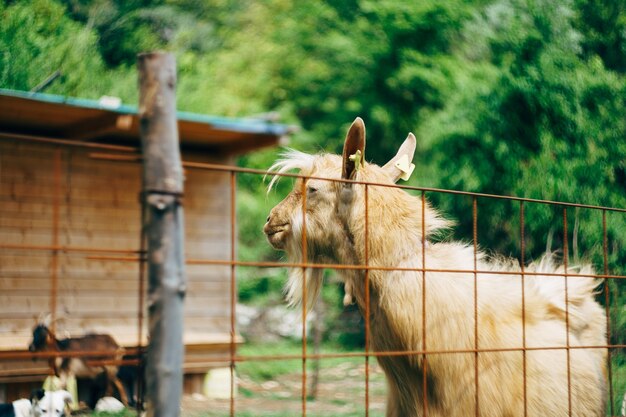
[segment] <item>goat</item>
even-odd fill
[[[606,329],[606,317],[593,296],[599,280],[583,277],[564,277],[570,274],[593,275],[592,267],[566,268],[555,265],[554,256],[548,255],[523,269],[531,275],[523,275],[517,260],[488,256],[469,245],[458,242],[430,242],[429,238],[452,225],[426,201],[392,185],[409,170],[416,146],[415,136],[410,133],[395,157],[382,167],[364,161],[365,124],[357,117],[347,133],[342,156],[328,154],[312,155],[290,150],[268,170],[274,174],[268,192],[282,173],[296,169],[301,173],[291,192],[270,211],[264,231],[269,242],[275,249],[285,250],[290,263],[327,263],[368,266],[369,297],[370,305],[366,306],[366,271],[347,268],[339,270],[347,290],[345,303],[356,302],[362,314],[370,313],[370,344],[386,376],[388,387],[386,416],[390,417],[427,415],[446,417],[477,415],[484,417],[522,416],[526,407],[528,416],[603,416],[606,396]],[[309,310],[318,296],[322,282],[322,268],[291,268],[285,292],[290,305],[304,303]],[[302,249],[303,229],[306,229],[306,259]],[[400,355],[383,353],[399,351],[419,352]]]
[[[42,389],[32,390],[30,399],[20,399],[8,404],[0,404],[0,417],[66,417],[66,409],[72,401],[72,395],[67,391],[46,391]]]
[[[50,358],[50,364],[55,374],[60,380],[60,388],[64,390],[67,386],[67,379],[71,375],[77,378],[83,378],[95,380],[103,376],[106,380],[107,392],[112,384],[117,390],[124,405],[129,404],[125,389],[121,382],[117,377],[118,367],[114,365],[91,363],[120,359],[125,351],[109,334],[87,334],[83,336],[62,339],[58,339],[50,329],[50,315],[33,328],[33,340],[29,347],[29,352],[58,352],[62,353],[101,352],[103,353],[87,357],[70,357]]]
[[[65,417],[71,414],[65,410],[67,410],[72,401],[72,396],[69,392],[64,390],[52,391],[48,391],[38,390],[36,396],[34,392],[32,396],[31,394],[32,407],[32,417]]]

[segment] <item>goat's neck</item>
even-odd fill
[[[406,308],[394,301],[406,298],[410,294],[419,297],[422,291],[422,284],[420,268],[422,264],[422,254],[427,245],[418,238],[401,246],[399,242],[388,242],[384,247],[378,242],[375,234],[371,234],[366,257],[364,245],[360,248],[357,243],[350,251],[345,251],[351,257],[342,259],[342,263],[350,265],[365,265],[371,267],[396,268],[404,268],[415,269],[415,271],[392,271],[376,269],[364,270],[345,269],[342,273],[346,286],[365,317],[367,310],[372,318],[377,315],[378,324],[387,327],[379,321],[387,317],[404,317],[402,310]],[[369,296],[369,309],[365,306]],[[354,239],[358,242],[361,237],[357,235]],[[365,293],[368,286],[370,293]],[[364,237],[360,241],[364,242]]]
[[[368,220],[366,228],[364,215],[358,208],[364,206],[364,201],[358,201],[353,204],[353,211],[346,214],[346,228],[350,231],[353,243],[350,250],[343,249],[345,257],[341,261],[348,264],[375,267],[417,269],[413,271],[394,271],[371,269],[367,273],[363,270],[345,270],[343,276],[363,314],[369,311],[372,318],[372,337],[387,338],[394,341],[394,348],[419,346],[421,338],[421,331],[414,331],[408,334],[406,329],[414,327],[415,319],[421,316],[422,273],[418,269],[422,267],[422,255],[429,250],[427,242],[423,238],[422,216],[411,197],[400,195],[396,202],[389,203],[385,200],[382,204],[376,204],[376,190],[370,193]],[[366,305],[366,280],[369,284],[369,309]],[[429,299],[433,300],[434,295],[429,291]],[[417,207],[421,206],[417,200]],[[373,340],[374,346],[378,342]]]
[[[53,351],[58,351],[62,350],[60,347],[59,339],[58,338],[57,339],[55,334],[52,330],[48,329],[48,333],[46,343],[46,350]]]

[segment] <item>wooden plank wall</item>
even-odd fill
[[[51,295],[52,280],[56,273],[58,284],[56,313],[65,317],[57,325],[59,335],[79,335],[91,331],[111,333],[121,344],[128,346],[136,345],[138,340],[139,287],[137,262],[94,259],[100,255],[129,256],[133,254],[97,253],[8,248],[7,245],[49,246],[55,242],[55,201],[58,206],[57,241],[60,246],[96,249],[135,250],[139,248],[140,222],[139,200],[141,168],[139,164],[94,160],[85,149],[2,140],[0,144],[0,245],[4,245],[0,252],[0,350],[25,350],[31,338],[31,330],[40,314],[50,312],[53,302]],[[230,174],[196,169],[186,171],[185,197],[186,251],[188,258],[229,260],[231,240],[230,215]],[[225,339],[230,333],[230,266],[187,265],[188,285],[185,312],[185,341],[196,346],[218,344],[223,348]],[[184,153],[182,158],[209,162],[230,163],[234,161],[213,158],[209,155]],[[55,152],[59,152],[60,172],[55,181]],[[9,374],[10,364],[2,362],[0,366],[0,383],[3,373]],[[145,344],[145,320],[142,339]]]

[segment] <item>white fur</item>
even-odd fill
[[[294,170],[305,171],[310,170],[314,161],[314,157],[313,156],[296,150],[287,148],[284,152],[280,154],[280,159],[275,162],[269,169],[268,171],[274,174],[268,186],[268,194],[281,176],[279,175]]]

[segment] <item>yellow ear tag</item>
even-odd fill
[[[405,154],[395,163],[395,167],[399,169],[403,173],[400,177],[403,181],[408,181],[411,175],[415,168],[414,164],[409,162],[408,156]]]
[[[359,170],[361,166],[361,164],[362,154],[360,150],[357,150],[356,153],[349,156],[349,160],[353,161],[355,164],[355,172]]]

